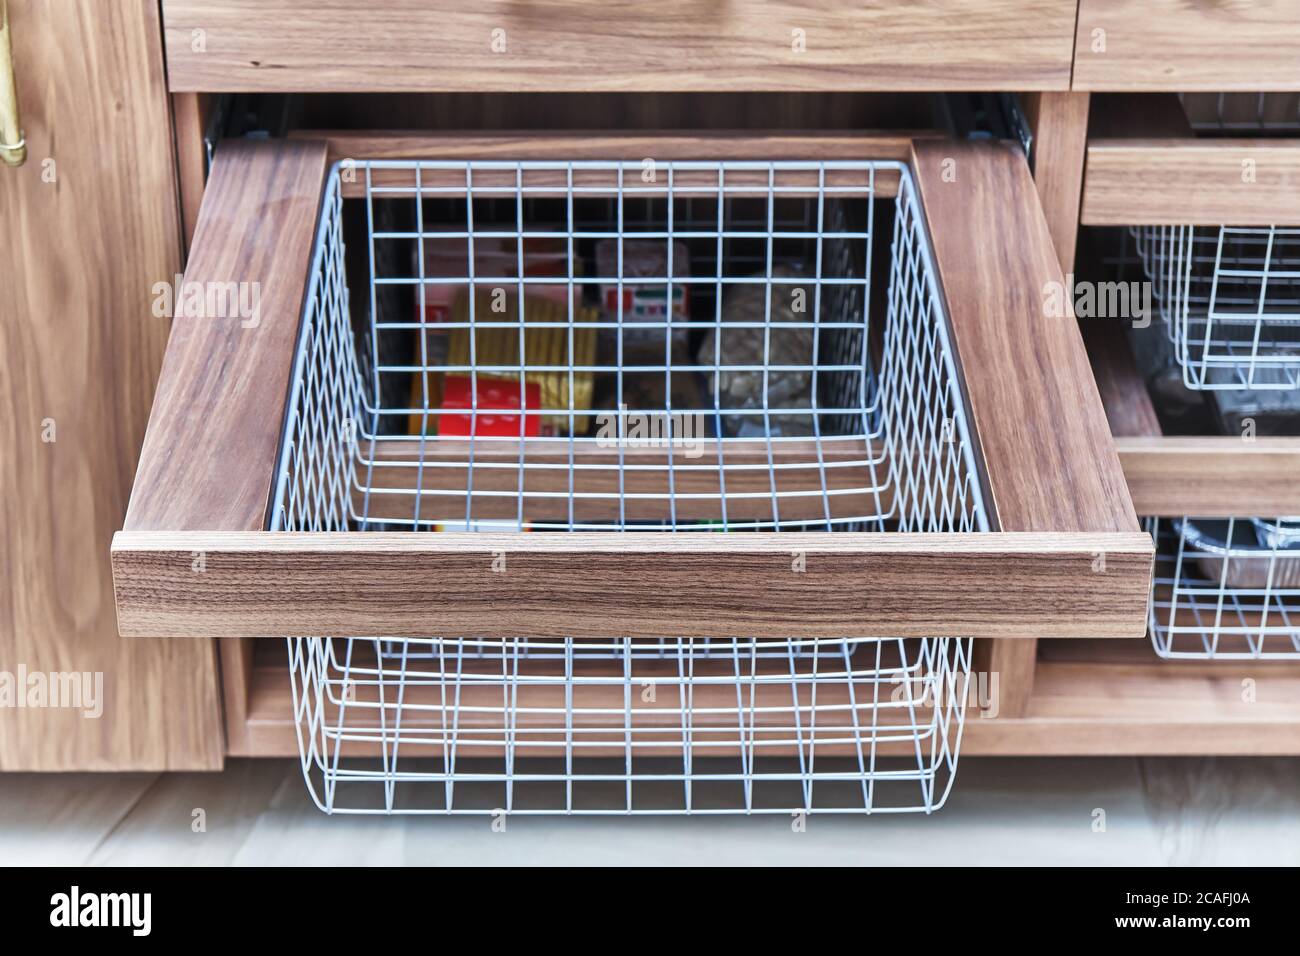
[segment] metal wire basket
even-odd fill
[[[305,315],[271,527],[275,530],[501,531],[644,530],[685,533],[989,530],[934,268],[907,166],[885,162],[676,162],[647,177],[643,165],[621,162],[373,162],[341,170],[356,175],[360,196],[345,202],[338,167],[330,177]],[[327,812],[421,813],[928,812],[944,804],[956,766],[970,669],[969,639],[746,639],[478,639],[441,633],[433,620],[426,640],[344,635],[290,637],[289,652],[303,771],[315,802]],[[348,291],[364,275],[363,295]]]
[[[1300,518],[1261,519],[1229,519],[1183,518],[1179,519],[1149,519],[1148,526],[1157,542],[1157,556],[1149,630],[1157,653],[1163,658],[1201,660],[1300,659]]]
[[[1253,389],[1286,390],[1300,388],[1300,228],[1251,227],[1142,226],[1131,229],[1147,278],[1152,282],[1153,296],[1189,388],[1209,390]]]
[[[1198,133],[1284,133],[1290,135],[1300,130],[1300,93],[1272,92],[1199,92],[1178,94],[1190,127]]]

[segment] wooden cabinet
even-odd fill
[[[253,334],[234,321],[180,320],[172,340],[128,520],[114,548],[124,629],[138,634],[247,635],[222,647],[231,753],[293,753],[295,744],[287,660],[280,641],[255,640],[294,632],[424,634],[433,618],[458,631],[503,637],[518,630],[596,638],[609,630],[649,635],[789,632],[922,634],[954,628],[1028,648],[1027,688],[1035,668],[1034,636],[1140,636],[1145,628],[1150,543],[1137,529],[1078,333],[1069,322],[1040,326],[1041,288],[1064,279],[1025,161],[1012,146],[902,137],[762,135],[625,136],[337,134],[322,139],[308,130],[289,142],[221,145],[204,202],[188,278],[223,275],[239,262],[241,275],[265,282],[276,304]],[[747,534],[693,542],[662,535],[485,535],[269,531],[287,400],[298,365],[300,301],[311,299],[308,260],[329,166],[343,158],[378,163],[339,188],[341,199],[363,200],[363,181],[391,191],[413,188],[411,161],[548,162],[635,159],[650,150],[664,159],[789,160],[865,156],[906,163],[918,185],[980,449],[978,462],[995,502],[997,533],[989,535],[779,535],[771,542]],[[794,590],[784,587],[783,569],[794,539],[820,561],[823,574]],[[482,560],[495,547],[505,547],[515,570],[503,585],[484,591]],[[1012,736],[986,739],[990,748],[1048,747]],[[1106,575],[1089,572],[1099,551],[1110,561]],[[996,665],[1009,682],[1019,657]],[[195,552],[206,558],[203,574],[192,573]],[[676,596],[668,606],[654,599],[665,587]],[[897,191],[896,175],[879,188]],[[524,618],[506,612],[527,605]]]
[[[906,167],[923,213],[992,521],[993,535],[806,535],[799,543],[825,560],[825,575],[789,591],[771,569],[791,541],[748,543],[739,535],[685,543],[530,535],[517,554],[519,575],[484,601],[530,608],[477,634],[574,633],[573,588],[604,601],[592,632],[784,634],[813,623],[827,633],[977,634],[982,668],[1002,680],[999,716],[967,721],[966,753],[1296,752],[1296,668],[1159,662],[1143,639],[1152,549],[1137,520],[1149,513],[1294,513],[1295,441],[1267,441],[1243,449],[1214,439],[1162,438],[1140,380],[1101,343],[1085,348],[1072,323],[1042,323],[1042,289],[1071,275],[1078,227],[1165,221],[1250,225],[1293,220],[1300,169],[1295,140],[1165,135],[1166,102],[1131,100],[1119,132],[1095,121],[1098,91],[1259,91],[1300,89],[1300,31],[1289,0],[933,0],[927,3],[735,0],[467,2],[300,0],[176,0],[54,4],[8,0],[28,161],[0,171],[1,268],[15,290],[0,303],[7,456],[0,573],[0,671],[102,673],[103,717],[56,708],[0,708],[0,769],[176,769],[220,767],[223,754],[294,754],[289,662],[277,637],[292,633],[425,634],[433,617],[471,632],[485,605],[466,602],[486,538],[464,535],[278,533],[269,530],[324,194],[337,160],[521,161],[870,159],[895,164],[879,185],[886,195]],[[316,93],[316,126],[336,105],[330,94],[355,94],[350,109],[428,96],[409,132],[319,133],[221,145],[206,184],[202,119],[220,94]],[[925,132],[863,135],[855,93],[903,101],[905,92],[1018,91],[1033,138],[1032,171],[1010,145],[957,143]],[[154,312],[154,288],[185,269],[187,281],[258,283],[263,320],[257,329],[184,317],[172,328]],[[582,133],[595,93],[603,127],[620,127],[625,93],[676,133]],[[612,584],[666,575],[685,597],[676,609],[647,612],[654,594]],[[534,125],[567,131],[499,132],[553,92],[570,98]],[[828,116],[858,116],[843,132],[791,133]],[[1236,685],[1259,679],[1262,704],[1242,710]],[[1080,571],[1098,552],[1108,555],[1105,576]],[[194,232],[187,264],[181,232]]]
[[[0,277],[0,374],[3,498],[0,508],[0,669],[12,680],[49,673],[89,675],[87,688],[102,686],[101,715],[86,718],[84,706],[17,706],[12,698],[0,711],[0,770],[193,769],[220,767],[224,748],[214,647],[211,641],[124,640],[119,638],[107,554],[112,532],[120,527],[168,332],[168,320],[153,313],[154,283],[169,282],[182,266],[173,146],[156,4],[143,0],[117,3],[8,0],[21,119],[28,148],[24,166],[0,168]]]

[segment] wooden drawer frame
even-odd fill
[[[752,634],[1135,637],[1143,633],[1153,546],[1137,526],[1078,333],[1072,324],[1042,318],[1039,289],[1061,276],[1024,159],[1010,145],[970,142],[712,136],[701,139],[654,139],[654,155],[668,159],[717,155],[777,158],[805,153],[887,158],[906,148],[919,185],[990,502],[1000,530],[989,534],[754,534],[708,540],[648,533],[546,535],[279,533],[263,531],[280,438],[279,421],[287,389],[321,190],[330,158],[395,152],[409,156],[548,154],[557,148],[544,139],[509,137],[467,145],[455,135],[417,142],[403,137],[230,143],[221,148],[204,201],[185,282],[229,281],[232,274],[264,286],[262,325],[251,336],[233,320],[176,318],[125,527],[114,540],[112,560],[122,634],[252,637],[321,632],[420,636],[433,618],[459,633],[508,637],[520,624],[487,609],[527,600],[529,630],[540,634],[627,633],[647,636]],[[479,589],[494,550],[511,553],[511,571],[482,604],[455,596]],[[588,139],[584,149],[620,159],[647,155],[645,138]],[[791,589],[787,581],[790,551],[805,551],[815,572]],[[705,568],[727,575],[726,597],[698,580]],[[673,610],[646,616],[665,586],[677,595]],[[588,625],[575,620],[573,594],[584,594]],[[436,569],[438,587],[416,586]],[[1104,552],[1105,574],[1092,571]]]
[[[1155,656],[1149,642],[1084,641],[987,642],[977,668],[996,671],[1001,679],[1000,709],[995,719],[969,719],[963,743],[965,754],[1300,755],[1300,666],[1285,662],[1164,661]],[[1033,106],[1037,179],[1066,270],[1073,270],[1077,225],[1122,226],[1137,222],[1270,224],[1278,220],[1299,221],[1296,140],[1195,138],[1174,96],[1106,96],[1043,94]],[[1117,323],[1095,320],[1082,323],[1095,377],[1138,514],[1212,514],[1231,516],[1296,513],[1300,508],[1300,439],[1183,438],[1162,436],[1152,403]],[[1242,160],[1254,159],[1255,183],[1242,183]],[[1247,71],[1246,89],[1272,88]]]
[[[1187,136],[1139,138],[1113,137],[1091,139],[1088,144],[1080,223],[1090,226],[1160,225],[1249,226],[1300,223],[1300,139],[1198,138]]]

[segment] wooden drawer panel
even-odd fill
[[[1233,437],[1186,437],[1153,435],[1145,437],[1117,437],[1116,443],[1136,509],[1145,516],[1198,515],[1246,518],[1300,513],[1300,438],[1257,438],[1249,442]]]
[[[382,0],[362,5],[342,0],[163,0],[169,84],[174,91],[395,92],[399,91],[954,90],[1059,90],[1068,88],[1073,50],[1075,0],[928,0],[924,2],[809,0],[665,0],[645,4],[620,0],[444,0]]]
[[[1300,89],[1300,11],[1293,0],[1079,0],[1073,89],[1096,91],[1286,91]]]
[[[1184,138],[1131,139],[1094,139],[1088,143],[1081,222],[1086,225],[1165,225],[1169,224],[1255,226],[1300,224],[1300,139],[1206,139]]]
[[[464,158],[465,144],[453,136],[384,144],[378,135],[329,139],[227,143],[217,153],[185,284],[248,282],[262,289],[259,321],[180,315],[176,320],[124,531],[115,540],[113,556],[120,628],[125,635],[376,634],[419,637],[433,628],[464,635],[726,635],[1045,636],[1138,637],[1144,633],[1153,546],[1138,525],[1076,324],[1043,313],[1042,288],[1063,278],[1023,155],[1007,143],[928,140],[913,142],[906,166],[886,162],[880,195],[909,195],[894,212],[930,238],[901,263],[904,274],[930,274],[921,299],[896,308],[921,313],[944,347],[917,367],[915,388],[928,395],[959,389],[962,417],[971,426],[971,458],[991,531],[763,531],[729,534],[678,534],[641,530],[560,534],[266,530],[281,459],[281,440],[311,271],[308,260],[331,160],[403,154],[409,159]],[[740,163],[734,174],[775,174],[754,160],[800,154],[797,139],[721,135],[661,140],[653,155],[680,161],[675,188],[686,189],[702,158]],[[890,448],[902,474],[915,474],[907,460],[935,440],[923,412],[905,411]],[[858,137],[834,144],[813,136],[807,155],[895,156],[899,142]],[[507,148],[480,144],[481,155],[518,161],[547,156],[539,171],[552,175],[555,144],[506,136]],[[600,149],[617,170],[645,155],[645,139],[609,137]],[[358,174],[387,173],[385,189],[412,194],[390,174],[416,167],[388,164]],[[942,481],[928,485],[929,508],[950,507]],[[912,336],[891,346],[914,354],[926,344]],[[508,574],[489,572],[495,554],[508,554]],[[791,555],[804,554],[808,573],[791,574]],[[421,189],[435,181],[435,167],[425,165]],[[341,174],[330,202],[345,201]]]

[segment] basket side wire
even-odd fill
[[[1258,227],[1140,226],[1131,230],[1157,305],[1189,388],[1216,391],[1246,389],[1268,391],[1300,389],[1300,228]]]
[[[1150,632],[1157,655],[1167,659],[1198,660],[1300,660],[1300,520],[1293,518],[1265,519],[1184,518],[1148,519],[1147,526],[1157,541],[1157,558],[1150,617]]]

